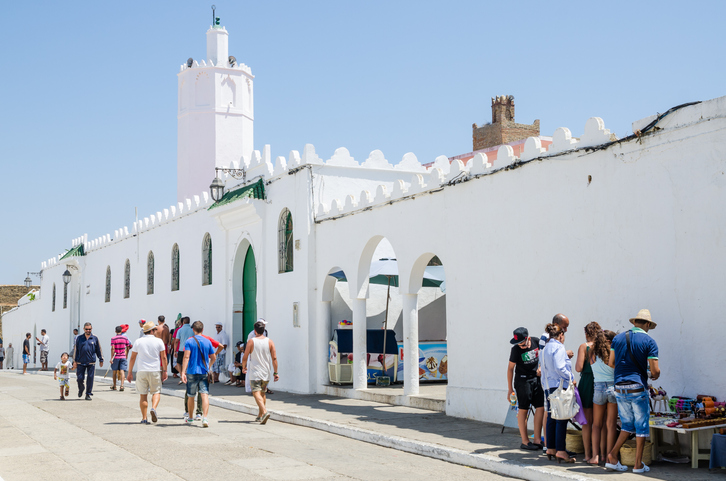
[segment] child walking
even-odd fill
[[[60,390],[60,399],[65,401],[65,396],[69,396],[69,386],[70,370],[72,370],[72,364],[67,353],[64,352],[61,356],[61,361],[55,366],[54,373],[54,379],[59,380]]]

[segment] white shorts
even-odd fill
[[[141,371],[136,373],[136,392],[142,395],[149,394],[156,394],[161,392],[162,383],[161,380],[161,372],[157,371],[150,372],[148,371]]]

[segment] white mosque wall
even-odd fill
[[[601,119],[590,119],[578,141],[565,129],[557,129],[548,152],[529,139],[520,160],[504,145],[498,153],[496,171],[479,155],[466,165],[438,158],[430,170],[420,170],[417,159],[405,156],[400,167],[391,167],[376,150],[360,164],[340,149],[326,162],[310,147],[273,160],[268,146],[245,161],[249,178],[262,174],[267,181],[268,200],[243,200],[210,210],[206,192],[140,220],[138,224],[95,239],[82,236],[72,242],[86,245],[87,256],[43,262],[42,296],[2,316],[5,335],[19,354],[24,332],[46,327],[51,337],[51,360],[58,354],[55,345],[69,346],[71,325],[91,321],[107,352],[113,326],[127,322],[133,342],[138,319],[164,315],[172,321],[179,311],[205,323],[207,333],[213,332],[213,323],[221,318],[231,335],[237,251],[251,244],[257,258],[258,316],[266,318],[279,352],[282,391],[322,392],[327,381],[327,344],[338,307],[323,304],[335,300],[335,287],[327,273],[342,269],[347,274],[348,299],[369,298],[369,316],[380,310],[379,286],[366,287],[368,268],[381,241],[389,241],[399,263],[400,281],[397,296],[419,292],[412,278],[435,255],[442,260],[446,278],[446,328],[449,360],[447,414],[500,423],[505,413],[505,373],[513,328],[525,326],[537,337],[554,314],[562,312],[572,320],[565,344],[574,351],[584,339],[582,328],[593,319],[608,329],[623,330],[637,310],[649,307],[659,327],[651,333],[660,346],[661,384],[670,394],[726,393],[726,381],[718,372],[719,337],[714,334],[725,306],[721,293],[726,280],[726,258],[722,244],[726,224],[726,168],[726,97],[681,109],[661,120],[655,133],[602,149],[592,148],[610,139]],[[294,272],[278,273],[277,226],[282,209],[289,208],[294,218]],[[201,286],[202,238],[209,231],[213,244],[213,284]],[[80,306],[62,309],[62,274],[68,265],[75,267],[70,296],[80,296]],[[170,292],[171,248],[176,241],[180,248],[181,283],[179,292]],[[152,249],[156,259],[155,294],[146,295],[146,256]],[[131,260],[131,298],[123,299],[124,260]],[[112,267],[112,294],[110,303],[104,303],[106,266]],[[56,283],[56,310],[52,312],[50,291]],[[293,303],[297,303],[299,328],[293,325]],[[427,304],[423,293],[418,308]]]
[[[712,335],[724,312],[724,297],[720,294],[726,284],[726,259],[722,240],[726,232],[726,143],[726,97],[682,109],[661,120],[655,133],[601,150],[583,149],[609,137],[601,122],[589,122],[580,141],[572,139],[567,128],[556,134],[551,153],[538,152],[539,161],[440,188],[446,181],[432,181],[424,187],[440,191],[407,199],[406,192],[374,202],[370,210],[316,208],[318,280],[319,286],[332,268],[344,268],[352,297],[369,298],[363,282],[373,247],[379,239],[386,238],[395,250],[401,273],[411,272],[435,254],[442,260],[447,279],[447,324],[449,367],[447,395],[447,414],[500,423],[505,415],[505,373],[513,328],[524,326],[537,337],[555,313],[562,312],[572,320],[565,345],[574,351],[584,339],[583,328],[589,321],[597,321],[606,329],[621,331],[629,327],[628,319],[643,308],[649,308],[659,326],[651,333],[659,344],[662,377],[656,382],[672,395],[693,395],[703,392],[726,394],[726,381],[718,369],[719,336]],[[401,279],[401,292],[416,293],[407,275]],[[468,174],[454,163],[451,170]],[[500,148],[499,157],[509,153]]]

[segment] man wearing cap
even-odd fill
[[[162,382],[167,379],[165,349],[163,341],[154,335],[158,327],[152,321],[148,321],[143,326],[144,336],[136,341],[131,351],[129,366],[128,380],[132,381],[134,365],[138,362],[136,389],[140,396],[140,408],[142,416],[141,424],[149,424],[147,417],[148,401],[148,394],[152,394],[152,406],[150,412],[152,422],[157,423],[156,409],[160,401],[161,387]]]
[[[609,358],[609,365],[614,368],[615,394],[618,406],[618,411],[622,424],[621,433],[615,445],[607,457],[606,468],[617,471],[626,471],[627,467],[623,466],[617,459],[620,448],[632,433],[636,433],[636,457],[633,473],[645,473],[651,469],[642,462],[645,439],[649,434],[649,415],[650,411],[647,368],[650,367],[650,377],[656,381],[660,375],[658,360],[658,345],[646,332],[657,327],[648,309],[642,309],[630,321],[634,327],[623,333],[618,334],[611,343],[611,354]]]
[[[216,360],[212,367],[212,370],[214,378],[214,382],[219,382],[219,375],[226,367],[226,352],[229,342],[229,336],[223,329],[223,325],[220,321],[215,324],[216,329],[216,333],[213,335],[214,339],[218,341],[222,347],[222,349],[217,356]]]
[[[527,328],[522,327],[515,329],[510,344],[512,345],[507,373],[508,385],[508,398],[516,391],[518,406],[518,425],[522,441],[520,448],[526,450],[540,450],[544,448],[540,443],[543,418],[544,414],[544,395],[540,381],[539,358],[539,348],[538,339],[529,337]],[[534,426],[534,437],[535,443],[529,442],[527,435],[527,417],[531,406],[535,407]],[[514,391],[512,387],[514,379]]]

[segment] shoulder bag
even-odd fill
[[[580,408],[577,402],[572,374],[570,372],[570,381],[566,390],[562,388],[563,380],[560,379],[559,387],[548,396],[549,404],[552,418],[556,420],[568,420],[572,418],[579,412]],[[549,388],[546,373],[544,375],[545,387],[549,393]],[[543,363],[546,372],[546,362]]]

